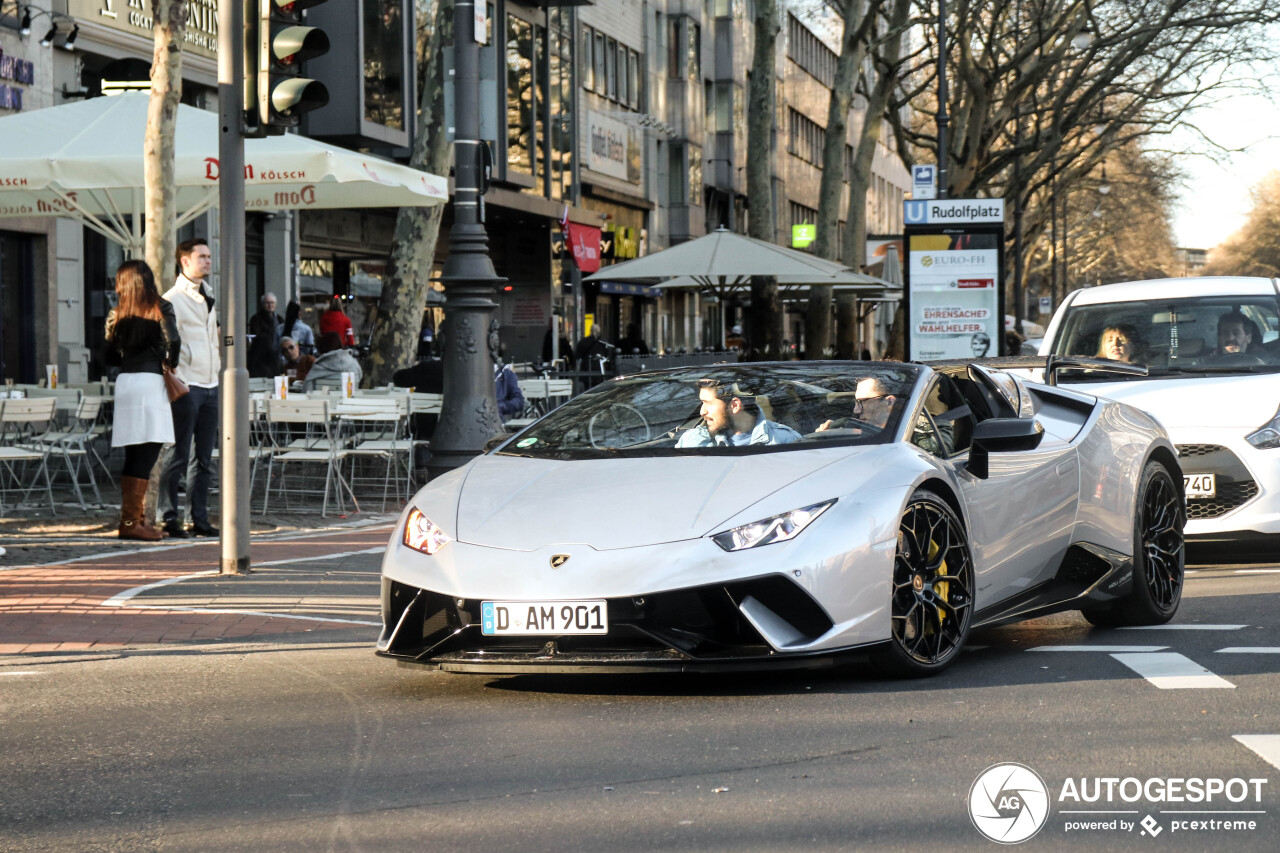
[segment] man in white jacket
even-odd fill
[[[179,243],[176,254],[181,273],[172,288],[162,296],[174,306],[182,344],[176,375],[188,384],[190,392],[172,403],[175,443],[173,455],[162,477],[160,505],[163,511],[164,529],[171,537],[218,536],[220,532],[210,524],[208,513],[208,493],[212,472],[212,452],[217,442],[219,429],[218,388],[220,368],[219,332],[213,297],[205,281],[211,269],[212,257],[206,241],[198,238]],[[191,509],[192,526],[189,532],[184,528],[178,488],[188,469],[194,437],[197,473],[186,487]]]

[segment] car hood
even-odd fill
[[[1159,420],[1167,431],[1185,428],[1234,428],[1252,430],[1267,422],[1275,415],[1280,404],[1280,374],[1267,375],[1187,377],[1096,383],[1062,384],[1066,388],[1119,401],[1147,411]]]
[[[564,461],[489,455],[472,462],[458,498],[456,538],[461,542],[519,551],[534,551],[549,545],[584,544],[598,550],[620,549],[696,538],[715,531],[723,522],[782,488],[838,460],[872,448],[846,447],[735,456],[688,456],[652,458]]]

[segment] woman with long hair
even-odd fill
[[[129,260],[117,269],[115,281],[117,304],[109,313],[106,322],[106,363],[120,366],[115,388],[112,447],[124,447],[125,459],[121,480],[122,504],[119,538],[153,541],[163,538],[161,531],[146,522],[145,498],[150,475],[163,445],[174,441],[172,414],[162,370],[177,366],[181,344],[173,305],[160,297],[152,271],[143,260]]]
[[[314,356],[316,352],[316,341],[314,332],[309,325],[300,319],[301,306],[295,299],[288,303],[284,321],[279,328],[281,338],[291,338],[297,345],[301,354]]]

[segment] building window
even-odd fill
[[[685,183],[687,176],[685,165],[685,146],[681,143],[669,143],[668,148],[668,204],[673,205],[686,205],[688,196]]]
[[[787,56],[812,76],[829,88],[834,86],[838,56],[829,48],[793,14],[788,14]]]
[[[628,89],[629,93],[629,106],[634,110],[642,110],[642,78],[640,56],[636,51],[632,50],[628,52],[628,75],[630,82]]]
[[[685,63],[683,53],[684,40],[682,34],[683,19],[679,17],[668,17],[668,74],[673,79],[683,79],[685,75]]]
[[[582,87],[589,91],[594,90],[596,84],[594,70],[594,65],[592,57],[594,38],[594,32],[591,27],[583,26],[581,31],[579,64],[582,69]]]
[[[690,204],[700,204],[703,191],[703,169],[702,150],[701,146],[688,145],[688,196]]]
[[[604,94],[611,100],[616,100],[618,91],[617,66],[617,42],[609,37],[606,48],[606,90]]]
[[[701,46],[701,34],[700,25],[686,20],[686,30],[688,34],[688,52],[687,59],[688,65],[687,76],[689,80],[696,81],[701,77],[701,64],[700,60]]]
[[[507,162],[509,170],[533,176],[532,134],[534,130],[535,97],[533,71],[533,24],[508,14],[506,51],[507,73]]]
[[[606,64],[605,53],[606,45],[603,33],[595,32],[595,46],[593,54],[595,86],[594,91],[602,95],[606,93]]]
[[[788,151],[802,160],[821,168],[822,164],[822,153],[825,142],[825,130],[814,122],[793,108],[789,108],[789,140]]]

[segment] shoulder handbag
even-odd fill
[[[166,366],[163,370],[163,375],[165,386],[170,402],[174,402],[183,396],[189,393],[189,386],[182,380],[175,375],[171,369]]]

